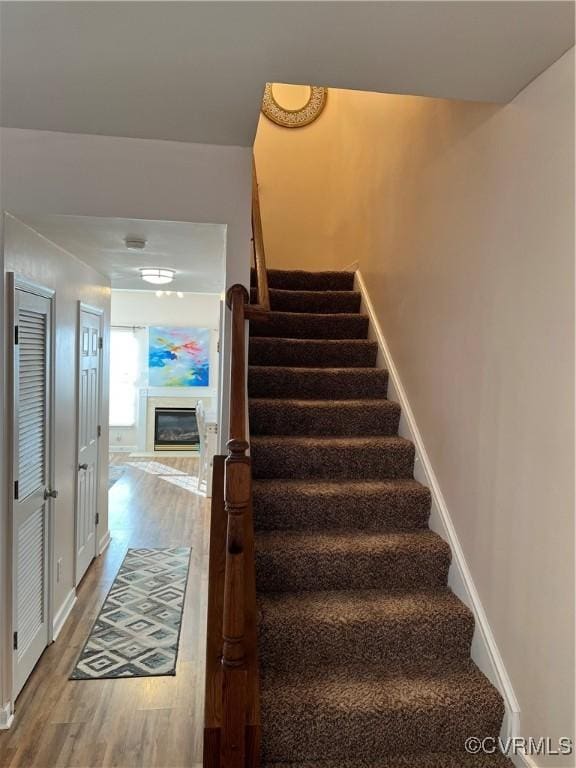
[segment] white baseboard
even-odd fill
[[[55,641],[60,633],[67,619],[77,600],[75,589],[73,587],[68,594],[62,605],[54,617],[52,624],[52,641]]]
[[[390,399],[398,401],[402,411],[399,434],[410,439],[414,443],[416,454],[414,472],[415,479],[429,487],[432,495],[432,506],[429,526],[449,543],[452,551],[452,563],[449,574],[449,585],[453,591],[473,612],[475,619],[475,629],[472,643],[471,656],[475,663],[499,691],[504,699],[505,713],[501,734],[504,739],[519,736],[520,708],[475,585],[446,503],[426,450],[406,393],[378,320],[360,271],[356,271],[356,289],[360,291],[362,298],[362,311],[369,316],[371,338],[377,342],[379,348],[377,366],[386,368],[389,373],[388,391]],[[521,767],[536,768],[534,763],[523,763]]]
[[[0,730],[5,730],[10,728],[13,722],[14,718],[11,702],[9,702],[4,705],[0,707]]]
[[[101,538],[99,542],[98,551],[98,555],[101,555],[106,549],[109,545],[111,541],[111,536],[108,528]]]

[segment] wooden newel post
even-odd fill
[[[223,653],[222,662],[225,667],[236,667],[242,665],[245,659],[244,638],[245,611],[244,600],[245,589],[244,578],[244,543],[245,513],[249,504],[250,476],[250,459],[245,455],[248,445],[242,441],[230,440],[228,444],[229,453],[225,465],[225,507],[227,515],[226,567],[224,601],[223,642]]]
[[[225,507],[227,518],[226,556],[223,619],[223,642],[222,657],[223,679],[221,768],[244,768],[247,688],[247,674],[245,644],[245,565],[244,558],[246,513],[250,502],[251,482],[250,458],[245,454],[249,447],[246,437],[246,421],[244,307],[249,298],[246,289],[240,285],[236,285],[228,290],[227,303],[232,313],[232,351],[230,392],[230,438],[227,444],[228,454],[225,464]]]

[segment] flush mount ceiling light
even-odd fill
[[[166,268],[151,268],[140,268],[140,275],[143,280],[149,283],[158,285],[163,284],[167,284],[173,281],[175,274],[175,270]]]

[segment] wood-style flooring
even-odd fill
[[[197,472],[197,458],[130,459],[124,454],[115,454],[112,461],[116,464],[138,461],[140,468],[128,466],[109,492],[109,523],[112,540],[104,554],[93,562],[78,589],[76,604],[57,641],[47,648],[16,702],[15,722],[10,730],[0,732],[0,768],[197,768],[201,767],[203,717],[209,500],[150,471],[160,469],[148,462],[154,461],[193,477]],[[184,611],[176,676],[105,680],[69,681],[68,677],[115,576],[128,547],[177,546],[192,546],[191,566]]]

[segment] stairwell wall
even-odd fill
[[[256,149],[267,257],[273,268],[340,269],[357,262],[410,403],[489,622],[521,707],[522,736],[574,737],[574,53],[572,49],[505,106],[330,90],[325,112],[309,128],[284,130],[261,118]],[[573,766],[575,758],[538,756],[538,765]]]

